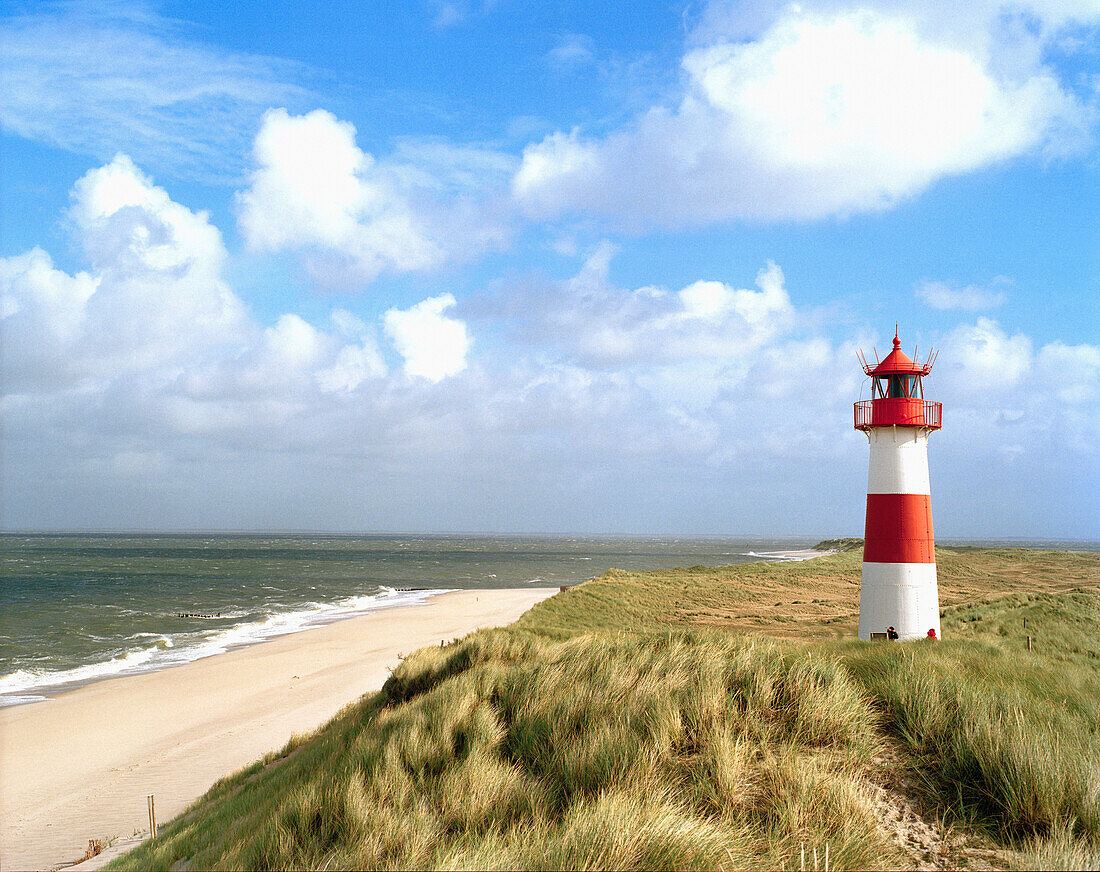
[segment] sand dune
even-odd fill
[[[401,654],[484,627],[509,623],[556,588],[443,593],[422,606],[388,610],[301,632],[159,672],[101,681],[42,702],[0,710],[0,869],[45,869],[80,857],[90,838],[127,837],[148,828],[146,794],[155,793],[159,822],[167,821],[224,775],[283,745],[294,732],[312,730],[364,693],[378,689]]]

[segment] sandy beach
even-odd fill
[[[386,610],[289,635],[166,670],[93,683],[38,703],[0,709],[0,869],[46,869],[79,859],[91,838],[128,837],[148,828],[146,795],[155,793],[158,823],[168,822],[220,778],[286,743],[293,733],[312,730],[367,691],[377,691],[400,656],[425,645],[460,637],[475,629],[507,624],[557,588],[447,592],[420,606]]]
[[[767,551],[763,552],[746,552],[746,556],[750,556],[767,559],[776,560],[798,561],[811,559],[826,556],[837,552],[831,551],[819,551],[811,549],[799,549],[797,550]]]

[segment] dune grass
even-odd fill
[[[872,697],[886,730],[904,743],[927,782],[928,791],[952,819],[980,824],[1011,841],[1063,831],[1100,844],[1100,603],[1095,592],[1081,591],[1066,594],[1011,597],[978,606],[951,610],[945,617],[945,643],[887,646],[886,652],[856,643],[833,645],[833,651]],[[1028,652],[1022,632],[1022,617],[1028,614],[1038,649]],[[980,620],[987,626],[980,633],[972,626]]]
[[[800,846],[831,848],[831,868],[898,868],[912,863],[884,822],[876,788],[883,745],[902,749],[905,767],[920,780],[920,801],[954,826],[1003,846],[1003,858],[1024,868],[1092,868],[1100,847],[1100,599],[1100,556],[1036,552],[940,551],[945,602],[944,643],[867,644],[845,637],[843,619],[823,633],[810,615],[850,608],[841,601],[859,572],[858,554],[841,554],[804,563],[636,573],[612,572],[538,605],[510,628],[475,633],[447,647],[417,650],[397,667],[382,690],[349,706],[328,725],[224,780],[144,845],[115,861],[110,868],[601,868],[798,868]],[[785,622],[767,620],[784,597],[804,629],[801,639],[775,637],[791,634]],[[1034,650],[1022,643],[1025,616]]]

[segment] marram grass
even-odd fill
[[[997,842],[1006,861],[1023,867],[1094,868],[1100,845],[1100,644],[1096,628],[1099,557],[1068,556],[1057,579],[1058,556],[1043,551],[1035,564],[1047,575],[1005,597],[1005,578],[1023,574],[1018,556],[999,552],[950,552],[947,569],[973,588],[1002,591],[945,609],[943,644],[868,645],[848,640],[792,641],[724,629],[713,617],[731,601],[743,603],[733,625],[779,595],[821,600],[800,591],[847,585],[857,561],[844,554],[799,566],[609,574],[542,604],[510,628],[479,632],[444,648],[425,648],[404,659],[380,693],[364,696],[311,736],[296,736],[286,748],[223,780],[149,842],[116,861],[112,868],[340,869],[345,868],[719,869],[798,868],[800,848],[830,847],[830,868],[896,868],[911,863],[884,825],[872,782],[885,743],[900,750],[923,786],[923,800],[954,826]],[[1018,631],[1025,616],[1039,644],[1028,653]],[[1078,588],[1065,593],[1067,575]]]

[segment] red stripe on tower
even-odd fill
[[[864,555],[864,561],[880,563],[935,563],[934,543],[930,494],[869,494],[867,496]]]

